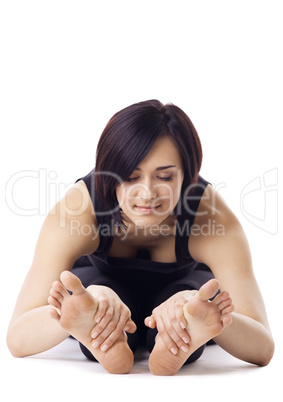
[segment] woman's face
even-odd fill
[[[122,218],[125,214],[126,218],[139,227],[145,227],[154,225],[158,225],[166,219],[174,209],[179,199],[184,175],[181,158],[175,145],[168,136],[164,136],[157,139],[150,151],[144,159],[131,174],[128,180],[124,182],[116,188],[116,194],[119,205],[122,210]]]

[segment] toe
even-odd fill
[[[60,318],[60,312],[59,312],[56,307],[55,309],[52,305],[49,309],[49,313],[51,317],[57,320],[61,319]]]
[[[221,311],[221,315],[223,316],[229,314],[230,314],[234,311],[234,307],[233,305],[229,305],[229,306],[225,308]]]
[[[55,298],[51,296],[49,296],[48,299],[48,303],[52,306],[59,309],[61,308],[61,303]]]
[[[207,301],[213,297],[217,292],[219,288],[219,281],[216,279],[211,279],[200,288],[198,293],[198,297],[203,301]]]
[[[232,304],[232,300],[230,299],[231,298],[227,299],[219,303],[218,306],[219,310],[222,311],[227,307],[231,305]]]
[[[70,272],[68,271],[63,271],[60,276],[60,279],[63,285],[70,291],[74,294],[76,294],[81,293],[84,289],[80,280],[80,279]]]
[[[52,290],[57,293],[62,295],[61,296],[61,297],[65,297],[65,296],[69,295],[69,294],[63,285],[59,281],[55,281],[52,285],[51,291]]]
[[[218,305],[222,302],[228,299],[229,299],[229,293],[227,291],[223,291],[214,298],[213,302]]]
[[[50,296],[53,297],[53,298],[59,300],[57,301],[61,303],[64,297],[63,297],[62,293],[57,292],[54,288],[51,288],[50,292]]]
[[[232,317],[230,316],[225,316],[222,320],[223,329],[224,328],[228,326],[232,323]]]

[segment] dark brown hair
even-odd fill
[[[189,117],[178,107],[170,103],[165,105],[157,100],[150,100],[134,104],[123,109],[115,114],[110,120],[106,126],[101,136],[97,147],[95,173],[95,183],[98,194],[104,204],[106,209],[114,210],[113,217],[116,222],[121,224],[122,220],[118,206],[118,202],[116,196],[116,187],[124,181],[128,179],[134,170],[141,162],[149,152],[158,137],[166,134],[174,142],[178,150],[183,164],[184,174],[184,179],[182,187],[182,193],[189,186],[197,181],[198,174],[200,170],[202,159],[202,150],[200,141],[196,130]]]

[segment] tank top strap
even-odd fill
[[[181,212],[178,217],[176,231],[176,255],[177,259],[188,260],[192,259],[188,249],[188,243],[194,221],[200,201],[207,186],[207,185],[211,183],[208,182],[200,176],[198,176],[198,181],[190,186],[190,188],[182,194],[183,198],[181,204]]]
[[[178,212],[176,231],[175,249],[177,261],[192,260],[191,256],[188,249],[188,241],[200,201],[209,182],[208,182],[199,175],[197,182],[191,186],[186,192],[181,195],[183,198],[181,204],[181,213]],[[93,205],[98,226],[100,241],[99,246],[95,253],[101,260],[107,261],[111,246],[113,241],[114,227],[114,221],[108,210],[105,210],[104,206],[95,188],[95,169],[94,169],[84,177],[79,178],[76,182],[80,180],[84,181],[89,192]]]

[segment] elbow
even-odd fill
[[[23,352],[19,346],[17,342],[13,333],[13,331],[9,330],[8,331],[6,338],[6,343],[9,350],[12,356],[16,358],[20,358],[25,356]]]
[[[272,359],[274,354],[275,348],[275,344],[273,340],[274,339],[270,339],[268,346],[264,354],[262,355],[260,359],[256,364],[261,367],[264,367],[268,365]]]

